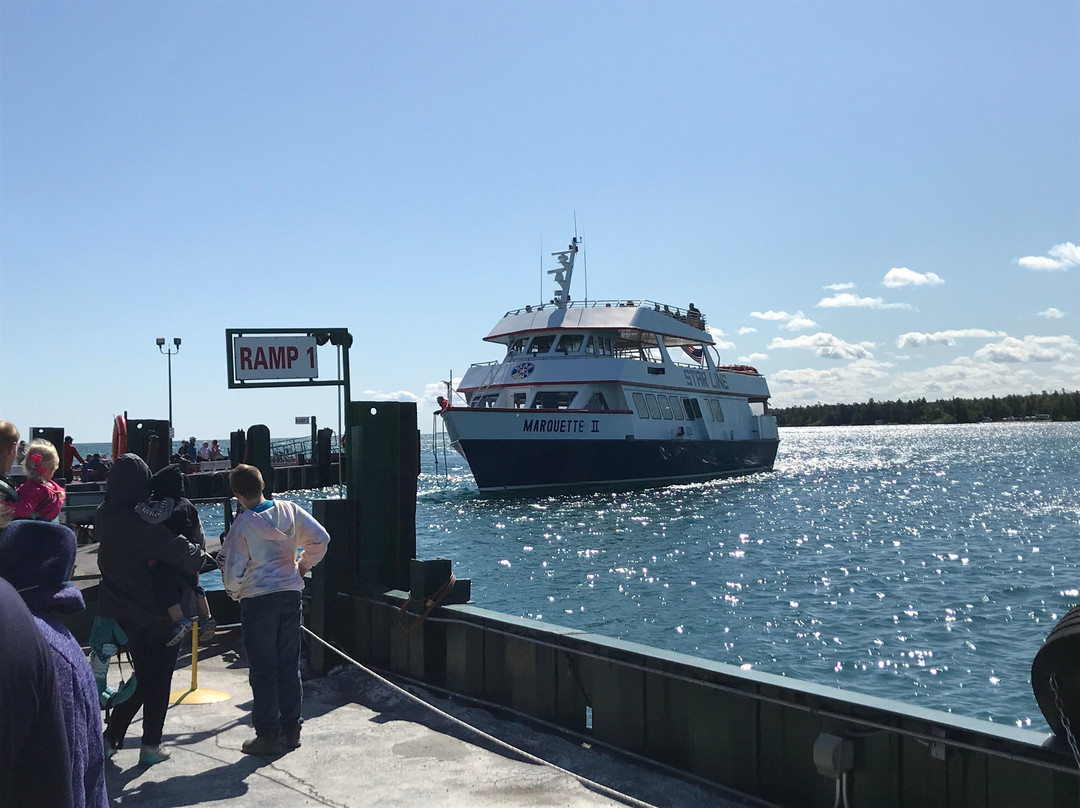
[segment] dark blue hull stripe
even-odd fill
[[[458,442],[457,447],[467,460],[480,491],[499,491],[520,489],[623,484],[642,485],[705,480],[771,470],[777,453],[778,440],[736,441],[583,441],[579,440],[521,441],[474,440]]]

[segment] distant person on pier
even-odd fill
[[[27,444],[25,440],[20,440],[18,444],[15,460],[16,463],[21,465],[27,454]]]
[[[201,462],[210,460],[210,446],[208,442],[204,441],[199,449],[197,453],[198,460]]]
[[[173,623],[173,631],[166,644],[170,646],[179,644],[193,628],[192,619],[184,611],[182,603],[187,592],[194,593],[199,623],[199,640],[205,644],[215,635],[216,623],[212,618],[205,592],[199,583],[198,573],[189,574],[155,558],[150,563],[158,605],[165,609]],[[150,524],[162,524],[205,550],[205,537],[197,509],[184,495],[183,475],[178,465],[167,465],[151,477],[151,499],[135,506],[136,513]]]
[[[198,463],[196,440],[194,436],[191,436],[186,443],[186,449],[184,444],[182,444],[182,452],[185,458],[191,463]]]
[[[10,505],[17,500],[17,491],[15,486],[10,482],[6,476],[15,461],[20,437],[18,430],[10,421],[0,421],[0,529],[2,529],[12,517],[12,509]]]
[[[107,473],[107,469],[99,453],[93,453],[87,460],[83,467],[83,482],[87,482],[104,480]]]
[[[227,459],[224,455],[218,442],[216,439],[211,442],[210,448],[209,459],[211,461],[218,461]]]
[[[240,602],[243,641],[249,664],[249,682],[253,695],[252,722],[257,736],[241,744],[244,754],[275,755],[300,747],[302,691],[300,669],[303,576],[324,557],[330,537],[324,527],[300,507],[286,500],[268,500],[263,496],[264,481],[257,467],[240,463],[230,474],[230,487],[245,510],[236,517],[218,555],[227,594]]]
[[[64,770],[71,782],[73,804],[79,808],[108,808],[102,737],[102,724],[97,685],[88,660],[79,643],[62,621],[67,616],[83,611],[85,607],[82,593],[70,580],[74,569],[77,543],[74,533],[66,526],[44,522],[14,521],[0,535],[0,575],[19,592],[51,651],[57,695],[64,718],[69,758]],[[53,770],[49,777],[61,776],[61,770]],[[12,805],[30,804],[16,799]],[[35,452],[31,443],[30,454]]]
[[[65,490],[52,479],[59,464],[59,457],[53,445],[46,440],[36,439],[29,444],[26,458],[23,464],[28,476],[28,480],[17,488],[18,500],[14,505],[13,519],[30,519],[57,522],[65,500]]]
[[[76,458],[82,465],[85,461],[73,443],[73,438],[70,436],[66,436],[64,441],[63,454],[63,476],[65,480],[70,481],[73,479],[72,472],[74,461]]]
[[[189,574],[197,573],[203,567],[204,551],[184,536],[176,533],[163,524],[150,524],[137,514],[134,507],[150,497],[151,471],[139,456],[128,453],[116,459],[109,474],[106,499],[94,514],[95,536],[99,541],[98,562],[102,578],[98,596],[99,616],[114,618],[126,634],[138,685],[131,697],[113,708],[104,731],[106,754],[110,758],[123,747],[128,727],[141,707],[143,712],[140,765],[153,765],[167,760],[171,754],[160,746],[179,647],[167,645],[174,625],[157,600],[149,561],[161,560]]]

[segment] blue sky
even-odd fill
[[[1080,7],[1074,2],[242,2],[6,1],[0,7],[0,300],[0,415],[21,427],[62,426],[81,441],[108,440],[114,413],[149,419],[168,416],[167,363],[153,341],[182,337],[172,370],[176,432],[212,439],[261,421],[277,436],[302,433],[293,416],[315,414],[325,426],[338,421],[334,389],[229,391],[224,346],[225,328],[347,327],[352,333],[353,398],[417,400],[425,431],[441,381],[499,353],[481,340],[505,310],[541,300],[541,271],[577,228],[583,237],[590,299],[645,298],[701,308],[717,332],[723,362],[752,362],[768,376],[775,404],[996,395],[1080,387],[1080,48]],[[572,296],[584,297],[584,273],[578,271]]]

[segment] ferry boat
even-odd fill
[[[777,422],[767,411],[770,394],[765,378],[749,365],[718,365],[704,316],[692,303],[684,309],[646,300],[572,301],[570,288],[580,240],[575,236],[567,249],[552,253],[560,266],[550,271],[557,288],[551,301],[506,312],[484,340],[507,346],[503,360],[471,365],[458,386],[461,404],[440,397],[440,414],[453,446],[466,460],[481,492],[527,491],[532,489],[638,487],[704,480],[772,470],[778,446]]]

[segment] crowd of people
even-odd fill
[[[171,752],[162,742],[172,678],[181,642],[198,618],[200,642],[213,638],[215,625],[197,577],[200,571],[221,567],[225,592],[240,603],[243,644],[248,663],[255,736],[242,744],[244,754],[280,755],[300,746],[303,693],[300,676],[301,595],[305,576],[326,554],[330,535],[312,516],[294,503],[265,497],[264,481],[257,467],[241,464],[230,471],[230,485],[240,509],[216,557],[208,556],[197,510],[184,496],[181,466],[173,463],[153,474],[141,456],[125,453],[106,466],[107,496],[95,515],[100,581],[96,616],[90,638],[90,659],[107,660],[121,647],[128,649],[134,673],[121,697],[110,688],[61,619],[86,608],[81,591],[72,582],[77,545],[73,532],[60,522],[65,490],[53,477],[60,468],[68,481],[74,459],[88,466],[68,436],[60,453],[49,441],[23,442],[15,425],[0,420],[0,643],[6,661],[0,667],[0,806],[108,806],[105,766],[123,749],[131,722],[142,711],[138,764],[147,767],[168,761]],[[16,487],[7,475],[17,460],[26,472],[26,481]],[[195,451],[209,460],[221,452],[216,440]],[[183,443],[194,450],[195,438]],[[103,723],[101,708],[110,707]]]

